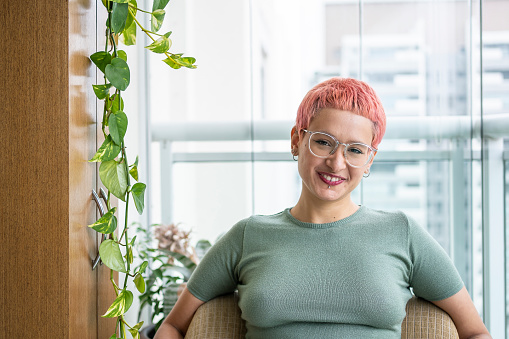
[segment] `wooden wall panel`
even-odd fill
[[[97,117],[96,100],[90,85],[96,82],[95,70],[87,57],[96,50],[98,42],[96,28],[98,4],[96,0],[82,0],[31,2],[29,8],[16,0],[3,0],[0,12],[0,124],[0,243],[0,338],[109,338],[114,331],[115,321],[99,317],[114,299],[113,290],[109,284],[109,270],[104,266],[92,272],[91,263],[97,252],[99,237],[86,226],[95,221],[98,214],[91,197],[91,188],[97,188],[97,166],[87,162],[97,148]],[[105,289],[98,294],[98,285]]]
[[[0,61],[1,65],[0,80],[0,158],[2,162],[0,169],[1,224],[0,229],[1,248],[0,253],[1,272],[0,279],[0,309],[2,329],[0,337],[5,338],[36,337],[41,338],[68,338],[69,270],[69,209],[68,71],[68,2],[55,0],[30,2],[30,6],[25,6],[16,0],[3,0],[0,12]]]

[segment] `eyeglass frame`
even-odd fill
[[[337,138],[330,134],[323,132],[314,131],[310,131],[306,129],[302,129],[300,130],[310,134],[309,139],[315,134],[320,133],[318,134],[323,134],[329,137],[334,140],[336,144],[333,150],[326,156],[320,156],[314,153],[311,149],[311,142],[308,142],[308,147],[311,154],[319,158],[325,159],[331,157],[336,152],[340,145],[345,146],[343,153],[345,160],[349,165],[355,168],[360,168],[367,165],[374,157],[378,150],[372,146],[362,143],[358,142],[350,143],[352,144],[346,143],[338,142]],[[366,146],[370,150],[370,154],[368,159],[364,165],[358,166],[352,165],[347,159],[346,149],[352,145],[361,145]]]

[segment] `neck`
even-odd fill
[[[297,204],[290,211],[293,216],[300,221],[318,224],[328,223],[343,219],[355,213],[359,208],[359,206],[349,199],[343,202],[334,201],[330,202],[325,202],[321,201],[318,203],[303,199],[302,195]]]

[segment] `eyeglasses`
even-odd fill
[[[378,150],[364,143],[353,143],[349,144],[340,142],[333,136],[329,134],[321,132],[314,132],[303,129],[303,131],[310,134],[309,143],[308,143],[310,152],[317,157],[322,158],[327,158],[335,153],[340,144],[344,146],[344,158],[349,165],[353,167],[362,167],[369,163]]]

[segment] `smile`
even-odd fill
[[[337,185],[345,181],[345,179],[341,177],[331,176],[327,174],[323,173],[319,173],[321,180],[323,181],[327,184],[332,186],[333,185]]]

